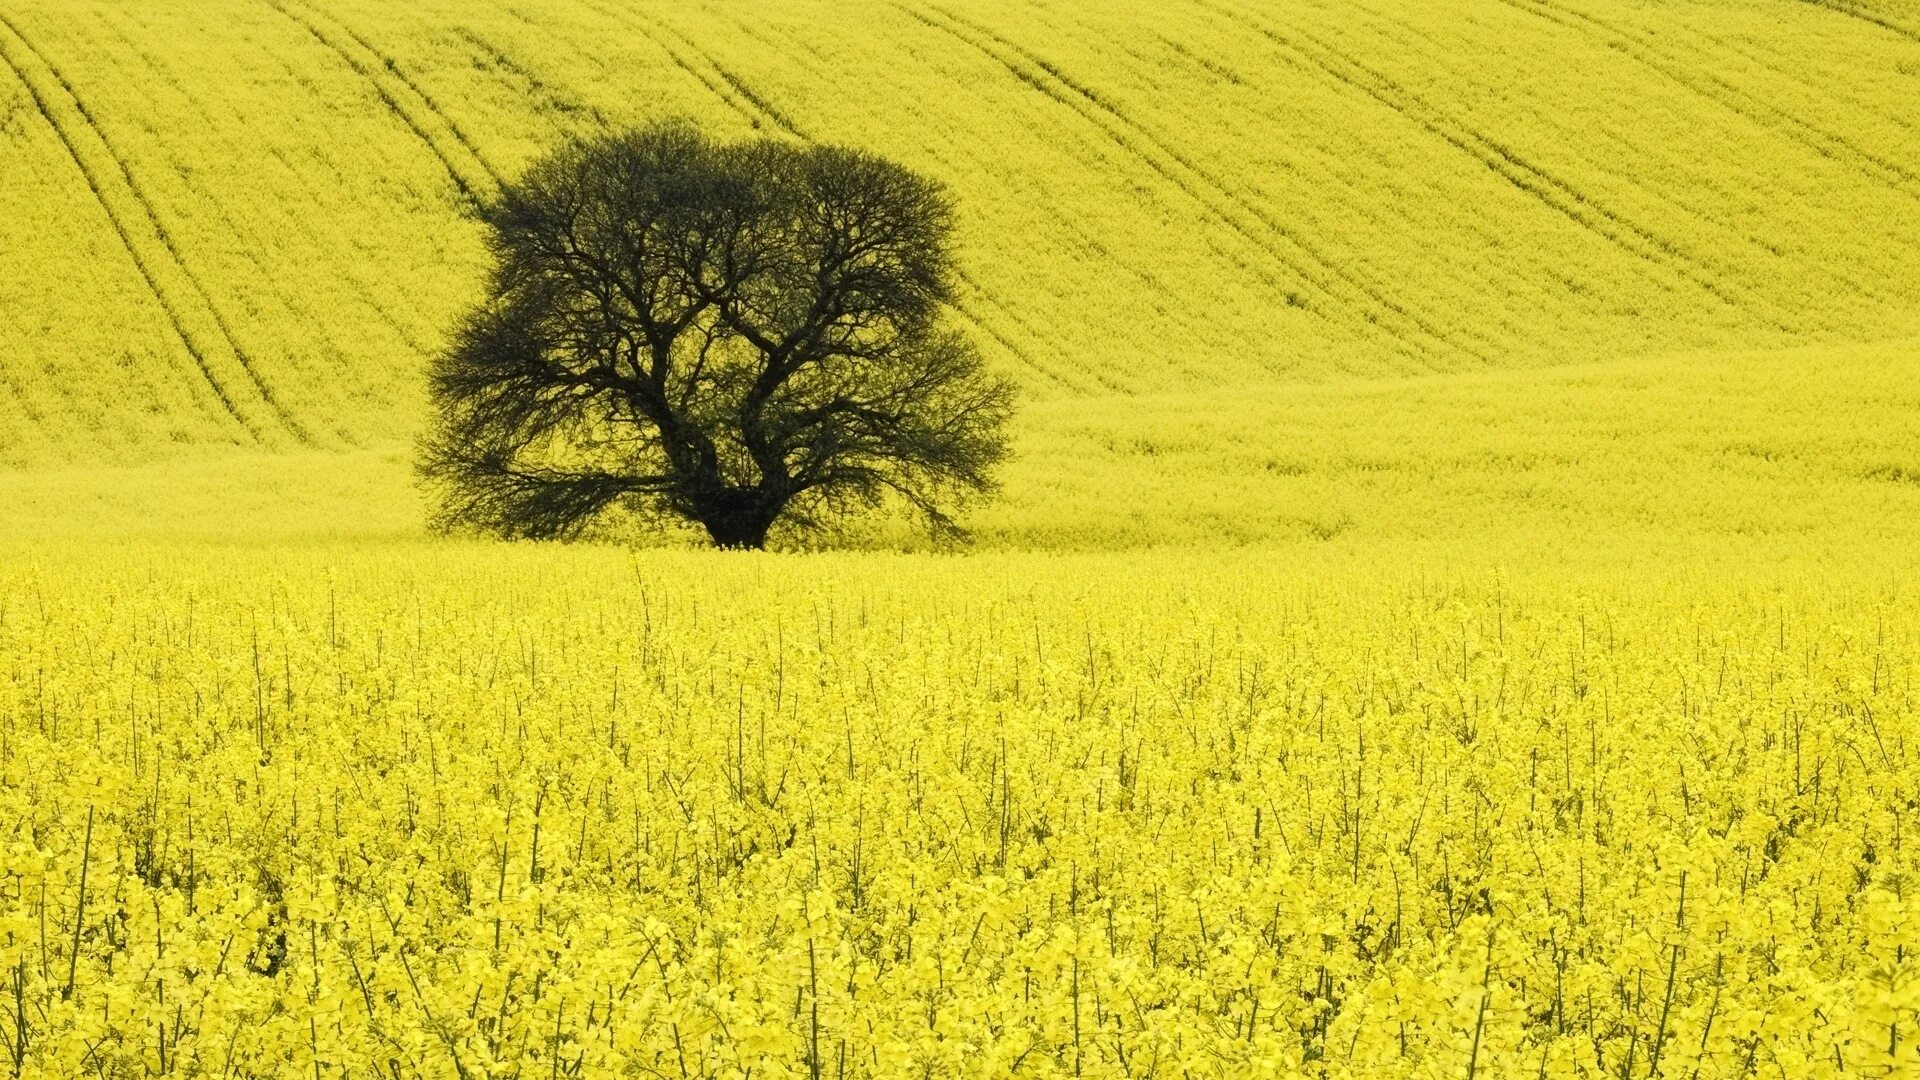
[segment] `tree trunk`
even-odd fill
[[[767,534],[781,507],[755,494],[742,492],[716,501],[699,519],[716,547],[724,549],[764,550]]]
[[[714,546],[723,549],[759,550],[764,549],[768,525],[749,521],[729,520],[707,520],[702,523],[708,532]]]

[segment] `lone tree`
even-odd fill
[[[430,375],[438,425],[425,443],[420,472],[440,496],[437,524],[532,538],[574,536],[610,508],[697,521],[719,547],[761,548],[777,518],[805,527],[900,496],[938,533],[957,531],[947,511],[957,498],[993,490],[992,470],[1003,458],[1012,391],[941,318],[950,298],[952,205],[939,184],[864,151],[762,140],[722,145],[683,125],[660,125],[567,146],[539,162],[481,209],[495,262],[487,299],[467,315]]]

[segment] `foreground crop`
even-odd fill
[[[17,560],[0,581],[0,1051],[25,1075],[1241,1076],[1875,1076],[1918,1067],[1915,859],[1915,597],[1869,584],[1554,584],[1296,571],[1221,557],[735,560],[717,557],[424,549],[211,558],[136,551]]]

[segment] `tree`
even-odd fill
[[[440,498],[437,524],[532,538],[575,536],[611,508],[698,522],[718,547],[761,548],[777,518],[804,528],[899,497],[939,533],[958,531],[948,511],[954,501],[994,489],[993,470],[1005,457],[1012,386],[986,370],[976,350],[942,316],[951,299],[952,203],[939,184],[865,151],[764,140],[722,145],[685,125],[658,125],[567,146],[545,158],[480,209],[495,264],[487,298],[465,317],[430,373],[437,424],[424,445],[420,473]]]

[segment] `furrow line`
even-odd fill
[[[1339,286],[1344,285],[1380,309],[1398,315],[1445,346],[1472,352],[1431,328],[1396,303],[1372,291],[1313,248],[1293,230],[1233,194],[1231,190],[1125,116],[1097,94],[1017,46],[937,7],[930,8],[947,21],[938,21],[918,11],[896,4],[905,14],[984,53],[1020,81],[1078,115],[1204,209],[1214,219],[1332,301],[1342,301]],[[1256,234],[1239,215],[1246,214],[1322,268],[1318,273]],[[1412,345],[1405,335],[1381,324],[1379,316],[1367,311],[1363,322],[1403,349]],[[1284,284],[1268,274],[1255,272],[1274,289],[1286,292]],[[954,22],[999,45],[999,50],[954,27]],[[1025,65],[1002,53],[1006,48],[1027,61]],[[1307,310],[1331,322],[1328,313],[1308,306]],[[1408,358],[1419,364],[1417,355]]]
[[[1791,56],[1785,58],[1757,42],[1749,43],[1727,33],[1716,34],[1703,32],[1701,36],[1715,46],[1752,63],[1781,78],[1844,102],[1851,108],[1875,115],[1879,119],[1909,132],[1920,130],[1920,123],[1897,108],[1890,111],[1883,108],[1881,103],[1843,86],[1821,79],[1817,70],[1800,64]]]
[[[607,127],[610,119],[598,107],[567,94],[509,55],[503,49],[464,25],[453,28],[453,33],[469,44],[492,66],[510,74],[524,83],[529,93],[545,103],[548,109],[565,114],[581,113],[587,116],[598,126]]]
[[[707,62],[734,90],[738,98],[698,72],[674,48],[651,29],[641,25],[638,14],[629,17],[627,21],[670,55],[676,65],[703,85],[717,98],[758,127],[763,117],[802,141],[812,142],[800,129],[680,34],[663,25],[652,24],[659,30],[672,36],[684,47]],[[1028,351],[957,302],[954,309],[1022,363],[1049,379],[1076,392],[1085,393],[1085,389],[1034,358]],[[989,303],[1000,306],[962,271],[959,276],[977,294]],[[601,8],[602,14],[616,14]],[[742,107],[741,99],[749,103]]]
[[[984,287],[965,270],[956,268],[956,276],[986,303],[998,311],[1033,340],[1044,341],[1047,337],[1036,332],[1028,321],[1017,314],[1002,300]],[[1157,289],[1159,285],[1137,268],[1122,262],[1095,242],[1081,227],[1071,222],[1062,222],[1063,226],[1128,273],[1142,279]],[[816,60],[802,47],[792,52],[787,59],[817,75],[826,75],[818,68]],[[733,13],[742,33],[770,49],[780,49],[782,45],[764,37],[750,24]],[[1094,371],[1090,376],[1103,387],[1121,393],[1131,392]],[[1055,355],[1065,357],[1061,350],[1054,348]]]
[[[975,326],[1023,364],[1047,378],[1079,394],[1087,394],[1086,388],[1038,361],[1027,351],[1000,332],[985,320],[976,315],[963,304],[956,301],[953,307],[964,319]]]
[[[295,0],[261,0],[295,24],[367,82],[381,102],[422,142],[442,165],[462,197],[471,203],[478,203],[481,197],[476,184],[454,160],[453,155],[428,131],[428,124],[401,100],[401,96],[381,77],[377,68],[356,55],[310,17],[304,17],[294,10]],[[424,96],[389,60],[382,63],[401,87],[420,99],[423,111],[447,127],[454,140],[473,158],[480,171],[497,184],[500,178],[429,99]],[[369,48],[347,29],[347,35],[376,57],[381,55]]]
[[[1244,213],[1277,238],[1302,252],[1311,264],[1353,290],[1376,307],[1394,315],[1438,343],[1460,351],[1483,364],[1492,364],[1492,358],[1458,339],[1390,295],[1383,286],[1324,253],[1303,234],[1287,225],[1257,201],[1240,195],[1220,179],[1123,112],[1117,106],[1043,58],[984,27],[945,13],[1041,68],[1048,75],[1131,131],[1213,190],[1217,197]],[[1372,325],[1377,315],[1368,311],[1364,317]],[[1254,239],[1258,246],[1277,255],[1271,247]],[[1386,330],[1390,337],[1403,338],[1398,331]]]
[[[1211,187],[1218,196],[1245,213],[1276,236],[1300,249],[1310,260],[1378,306],[1397,315],[1431,338],[1455,348],[1484,363],[1492,363],[1491,358],[1460,342],[1387,294],[1382,287],[1323,253],[1304,236],[1284,224],[1259,203],[1239,195],[1217,177],[1119,110],[1116,105],[1031,51],[982,26],[943,12],[1034,64],[1072,91],[1145,139],[1152,146]]]
[[[1675,244],[1624,218],[1551,173],[1527,160],[1511,147],[1447,116],[1385,75],[1342,53],[1310,34],[1294,28],[1297,38],[1284,35],[1237,9],[1215,8],[1352,90],[1370,98],[1467,156],[1473,157],[1510,184],[1571,221],[1630,254],[1673,273],[1732,307],[1739,302]]]
[[[114,148],[66,78],[10,19],[0,14],[0,28],[51,77],[118,174],[119,185],[175,271],[195,295],[233,361],[264,405],[297,440],[311,442],[311,436],[291,413],[281,405],[201,283],[187,265],[151,203],[138,186],[124,158]],[[187,352],[225,410],[256,442],[267,442],[263,428],[240,407],[226,381],[216,373],[215,364],[176,299],[161,284],[154,256],[143,252],[131,226],[106,193],[113,181],[89,163],[68,127],[60,121],[50,100],[14,56],[6,55],[5,61],[26,87],[39,112],[58,137]]]
[[[732,81],[725,73],[720,73],[725,86],[697,70],[673,45],[663,39],[660,32],[672,33],[669,29],[657,23],[650,23],[639,13],[612,9],[591,0],[580,0],[582,5],[604,17],[624,22],[667,54],[675,65],[753,127],[759,129],[769,122],[798,137],[804,138],[790,126],[784,124],[772,114],[762,112],[763,105],[750,98],[741,98],[731,86]]]
[[[367,268],[379,266],[381,260],[375,256],[366,238],[356,230],[349,230],[345,238],[356,258],[353,263],[356,272],[346,275],[354,292],[406,346],[418,355],[426,355],[430,350],[394,312],[394,301],[377,293],[366,281]],[[277,148],[270,152],[292,182],[307,188],[312,188],[312,181],[302,169]],[[300,215],[295,215],[307,237],[317,245],[332,243],[336,238],[324,237]],[[282,53],[270,50],[275,63],[291,78],[298,78],[300,74]],[[399,302],[407,302],[403,295]]]
[[[362,49],[379,61],[380,65],[423,103],[431,115],[441,122],[457,142],[497,187],[504,183],[503,178],[449,112],[444,108],[420,85],[402,69],[396,58],[382,51],[347,24],[336,17],[334,21],[346,35]]]
[[[955,275],[966,287],[1032,338],[1044,341],[1030,326],[963,269],[956,268]],[[1009,338],[968,313],[968,317],[981,324],[990,336],[1028,365],[1069,386],[1073,385],[1050,369],[1038,363],[1028,351],[1019,346]],[[1089,370],[1084,373],[1102,387],[1118,393],[1131,393],[1103,376],[1096,370]],[[1084,393],[1084,387],[1073,386],[1078,391]]]
[[[1248,79],[1229,65],[1209,57],[1203,57],[1181,42],[1157,31],[1154,36],[1167,48],[1214,80],[1243,89],[1256,89]],[[1394,229],[1395,234],[1417,245],[1431,242],[1410,226],[1390,206],[1385,214],[1372,213],[1362,204],[1356,204],[1355,215],[1370,225]],[[1507,314],[1497,316],[1497,326],[1482,325],[1477,333],[1465,335],[1482,347],[1501,348],[1490,329],[1505,330],[1524,337],[1524,332]],[[1458,366],[1438,366],[1430,362],[1417,362],[1413,367],[1395,367],[1395,374],[1416,374],[1463,370]],[[1354,269],[1355,279],[1373,287],[1375,293],[1390,301],[1391,297],[1377,275]],[[1293,161],[1280,163],[1283,169],[1303,183],[1323,187],[1326,181],[1310,179]],[[1264,204],[1257,202],[1245,204],[1271,228],[1279,227],[1264,212]],[[1476,348],[1461,345],[1463,355],[1483,363],[1491,363],[1490,358]],[[1257,108],[1257,115],[1270,120],[1286,122],[1271,106]],[[1081,20],[1079,24],[1080,32],[1097,42],[1103,40],[1100,33]],[[1158,63],[1158,58],[1148,60],[1143,54],[1129,51],[1135,62]],[[1341,183],[1337,172],[1330,182]],[[1446,333],[1436,328],[1432,332],[1440,336]],[[1409,317],[1419,317],[1409,310]],[[1261,94],[1262,101],[1270,95]]]
[[[1281,253],[1274,252],[1247,231],[1243,225],[1221,211],[1187,179],[1177,175],[1164,164],[1138,145],[1130,133],[1114,130],[1112,118],[1099,119],[1104,115],[1050,84],[1041,76],[999,54],[993,49],[949,25],[903,5],[895,4],[902,13],[929,28],[960,41],[997,63],[1018,81],[1084,119],[1109,140],[1138,159],[1157,175],[1206,210],[1208,214],[1252,247],[1275,258],[1300,281],[1316,288],[1330,299],[1338,299],[1330,289]],[[1255,267],[1242,263],[1242,268],[1257,274],[1263,282],[1276,289],[1284,289],[1284,283]],[[1309,307],[1320,318],[1331,321],[1325,310]]]
[[[1770,321],[1773,328],[1790,335],[1806,327],[1788,321],[1789,311],[1782,311],[1777,300],[1764,295],[1751,279],[1740,275],[1750,268],[1748,260],[1729,257],[1711,244],[1702,252],[1671,242],[1606,206],[1591,201],[1588,208],[1596,211],[1605,222],[1627,229],[1635,238],[1650,244],[1655,252],[1677,260],[1670,270],[1726,302],[1735,297]],[[1709,209],[1702,209],[1643,182],[1636,172],[1616,171],[1614,176],[1709,229],[1734,236],[1775,257],[1785,258],[1787,254],[1776,244],[1748,232]],[[1829,273],[1854,289],[1873,294],[1877,291],[1862,285],[1843,271],[1829,269]],[[1400,44],[1413,49],[1406,39],[1424,43],[1426,39],[1402,22]],[[1395,21],[1394,14],[1368,8],[1364,0],[1357,0],[1360,9],[1386,21]],[[1732,194],[1707,181],[1703,190],[1726,201]],[[1590,154],[1580,154],[1578,159],[1606,174],[1608,166],[1595,161]],[[1562,180],[1565,191],[1577,198],[1585,194]],[[1799,309],[1790,309],[1792,313],[1805,314]]]
[[[781,110],[755,92],[747,83],[682,34],[662,24],[661,29],[681,42],[686,48],[705,62],[743,99],[782,130],[803,141],[812,141],[812,137],[807,134]]]
[[[215,189],[207,188],[192,176],[184,181],[199,197],[199,204],[218,215],[220,228],[256,252],[284,247],[283,235],[298,235],[317,248],[325,248],[334,238],[321,237],[314,229],[311,214],[295,213],[282,214],[283,220],[268,220],[274,216],[239,212]],[[196,121],[214,126],[216,108],[245,128],[246,123],[223,98],[206,96],[207,87],[190,79],[183,83],[163,61],[131,36],[121,21],[103,17],[100,24],[130,55],[139,57],[152,77],[175,90],[193,107]],[[309,327],[313,338],[330,352],[337,365],[348,364],[347,356],[330,330],[334,323],[316,314],[311,305],[318,297],[276,286],[273,291],[289,313]],[[387,303],[370,290],[357,270],[340,274],[340,281],[367,305],[372,314],[417,354],[426,352],[389,309]],[[360,443],[342,416],[323,410],[326,428],[341,445],[354,446]],[[285,177],[302,191],[312,186],[277,147],[267,154],[284,172]],[[354,251],[365,257],[365,243],[356,236],[351,241]],[[295,74],[276,53],[281,69]],[[257,257],[251,259],[255,266],[267,273]]]
[[[1892,21],[1871,11],[1865,10],[1847,0],[1803,0],[1808,4],[1868,23],[1920,45],[1920,31]]]
[[[1657,47],[1641,36],[1552,0],[1504,0],[1508,5],[1578,33],[1583,31],[1568,20],[1576,20],[1593,28],[1592,32],[1612,36],[1608,43],[1651,70],[1767,129],[1784,126],[1794,133],[1790,137],[1824,157],[1851,157],[1857,169],[1886,185],[1920,199],[1913,186],[1920,181],[1919,174],[1857,146],[1843,136],[1826,131],[1751,95],[1713,74],[1710,68],[1700,67],[1700,81],[1690,78],[1670,60],[1650,55]]]

